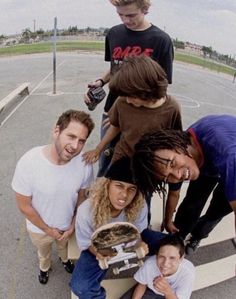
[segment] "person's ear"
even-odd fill
[[[148,14],[148,8],[147,7],[143,7],[142,10],[142,11],[144,15]]]
[[[57,127],[54,127],[53,132],[53,137],[58,137],[60,133],[60,129],[59,126],[55,126]]]

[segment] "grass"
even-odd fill
[[[233,76],[236,70],[226,65],[212,61],[211,60],[202,58],[203,57],[194,56],[187,54],[175,52],[175,60],[179,61],[196,65],[209,69],[213,71],[224,73],[228,74]]]
[[[202,58],[203,57],[189,55],[189,54],[176,51],[175,54],[175,60],[183,62],[200,66],[214,71],[228,74],[233,76],[235,72],[234,69],[226,65]],[[18,55],[38,53],[52,52],[53,48],[52,42],[39,42],[41,43],[27,44],[22,44],[5,47],[0,49],[0,56]],[[65,51],[76,51],[80,50],[89,51],[104,51],[104,41],[59,41],[56,48],[58,52]]]
[[[52,42],[39,42],[41,43],[27,44],[21,44],[0,48],[0,56],[19,55],[27,54],[40,53],[50,52],[53,50],[53,46]],[[100,42],[86,41],[87,42],[79,41],[68,42],[62,41],[64,42],[58,42],[57,45],[57,51],[66,51],[85,50],[96,51],[100,50],[104,50],[104,42]]]

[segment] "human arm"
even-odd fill
[[[110,125],[105,135],[95,149],[84,153],[83,156],[84,161],[87,163],[95,163],[99,158],[106,145],[114,139],[120,132],[120,128],[112,125]]]
[[[77,210],[78,206],[86,199],[86,189],[80,189],[80,191],[78,193],[78,197],[77,202],[74,213],[71,223],[70,227],[66,230],[64,231],[59,240],[60,241],[67,239],[72,235],[75,230],[75,225]]]
[[[164,225],[165,229],[170,233],[173,233],[178,232],[178,228],[176,227],[175,226],[173,222],[173,216],[176,210],[177,205],[179,200],[180,194],[180,189],[178,190],[171,190],[169,189],[167,197],[165,212]]]
[[[19,210],[22,212],[29,221],[43,231],[48,235],[58,240],[61,238],[62,233],[59,229],[51,227],[50,227],[46,224],[38,213],[34,208],[32,205],[32,197],[30,196],[26,196],[19,193],[15,192],[16,199]]]
[[[132,299],[142,299],[143,296],[146,290],[147,287],[148,286],[140,283],[138,283],[134,290],[132,297]]]
[[[161,293],[164,294],[165,298],[166,299],[178,299],[178,298],[172,289],[166,278],[162,276],[157,276],[153,281],[153,285],[156,290]]]

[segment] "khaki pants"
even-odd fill
[[[35,247],[36,245],[39,261],[39,266],[40,270],[44,271],[48,271],[50,269],[51,265],[51,259],[52,245],[54,241],[56,244],[58,255],[64,263],[68,260],[67,255],[68,240],[65,240],[59,241],[45,234],[35,233],[29,231],[29,235],[32,242]]]

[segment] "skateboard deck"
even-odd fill
[[[99,260],[99,266],[103,269],[107,269],[110,265],[114,265],[113,270],[113,274],[118,274],[122,271],[135,267],[141,266],[143,263],[142,259],[145,255],[145,251],[141,245],[141,238],[140,234],[138,230],[133,224],[126,222],[114,222],[102,226],[95,231],[92,236],[92,244],[97,251],[105,258]],[[116,263],[119,263],[122,262],[122,266],[116,265]]]

